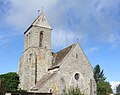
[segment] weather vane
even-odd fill
[[[79,43],[79,38],[77,38],[77,43]]]
[[[41,10],[38,10],[38,15],[40,15],[40,13],[43,13],[43,7],[42,5]]]
[[[38,10],[38,16],[40,14],[40,10]]]

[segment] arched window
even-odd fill
[[[40,42],[39,46],[42,47],[43,35],[43,31],[41,31],[40,34]]]
[[[76,58],[78,58],[78,54],[76,54]]]
[[[26,36],[26,45],[25,43],[27,49],[28,47],[28,33]]]
[[[31,61],[32,57],[32,52],[29,57],[29,61]]]
[[[28,34],[29,40],[29,48],[31,45],[31,33]]]

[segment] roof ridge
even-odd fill
[[[55,53],[58,53],[66,49],[75,45],[77,44],[75,43],[73,44],[72,44],[62,49]]]

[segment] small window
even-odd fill
[[[40,34],[40,42],[39,46],[42,47],[43,37],[43,31],[41,31]]]
[[[50,93],[52,93],[52,89],[50,89]]]
[[[29,38],[29,46],[31,46],[31,34],[30,32],[28,36]]]
[[[76,54],[76,58],[78,58],[78,54]]]
[[[74,76],[74,77],[77,81],[79,78],[79,73],[76,73]]]
[[[28,39],[28,34],[27,33],[25,40],[26,40],[26,44],[25,44],[27,48],[28,46],[29,41],[28,43],[29,40]]]
[[[30,54],[29,60],[31,60],[32,56],[32,54]]]

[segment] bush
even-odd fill
[[[83,92],[82,94],[79,88],[80,87],[72,87],[70,88],[66,91],[67,90],[63,90],[63,94],[61,95],[84,95]]]

